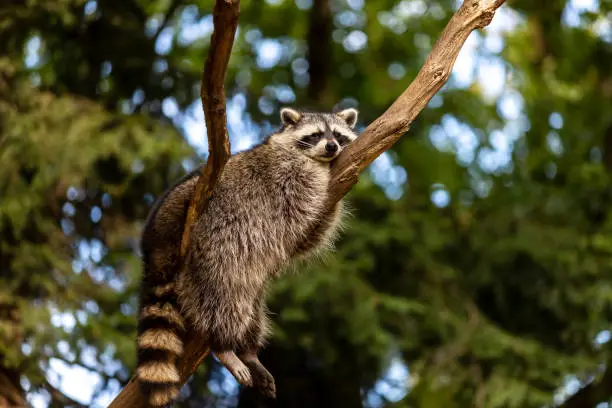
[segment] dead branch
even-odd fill
[[[227,161],[230,156],[230,145],[227,131],[226,114],[226,101],[224,89],[224,81],[238,23],[239,11],[239,0],[216,0],[213,15],[214,30],[211,38],[211,42],[203,73],[201,89],[201,98],[206,122],[209,151],[208,161],[202,171],[195,188],[194,196],[190,203],[181,242],[180,255],[184,259],[187,253],[193,222],[206,210],[206,205]],[[209,349],[192,331],[186,340],[185,351],[179,363],[179,369],[183,384],[193,374],[208,353]],[[109,406],[109,408],[137,408],[146,406],[139,389],[136,378],[132,377],[126,386]]]
[[[396,142],[408,130],[410,125],[431,99],[449,79],[455,61],[464,43],[473,30],[487,26],[491,21],[495,12],[506,0],[466,0],[450,20],[416,78],[385,113],[368,126],[357,140],[340,155],[333,166],[330,187],[329,209],[341,199],[358,180],[359,174],[373,161]],[[208,132],[210,156],[196,188],[195,198],[191,203],[181,246],[181,256],[186,254],[191,224],[205,209],[207,201],[230,154],[225,115],[225,97],[223,87],[226,70],[237,24],[239,9],[238,0],[217,0],[214,12],[214,32],[202,82],[202,98]],[[179,365],[183,383],[193,374],[209,350],[202,340],[192,333],[186,343],[186,351]],[[133,377],[109,408],[144,407]]]
[[[226,101],[224,89],[224,81],[238,22],[239,12],[239,0],[217,0],[213,12],[214,29],[202,79],[201,97],[208,134],[209,154],[207,162],[196,186],[194,198],[190,204],[183,234],[181,246],[181,257],[186,255],[192,224],[205,209],[207,203],[223,169],[230,156],[230,145],[227,131],[226,114]]]
[[[401,136],[408,130],[410,125],[431,99],[449,79],[455,61],[464,43],[473,30],[487,26],[491,21],[496,11],[506,0],[465,0],[461,6],[448,23],[415,79],[392,105],[363,131],[359,138],[346,149],[334,163],[330,185],[330,205],[338,202],[358,180],[359,174],[380,155],[398,141]]]

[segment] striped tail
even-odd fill
[[[167,282],[145,285],[142,292],[137,342],[138,360],[136,374],[140,384],[142,392],[151,407],[163,407],[175,401],[179,394],[181,386],[181,378],[177,366],[178,359],[183,353],[185,330],[184,321],[178,306],[175,282]]]

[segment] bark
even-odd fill
[[[386,112],[369,125],[355,142],[348,146],[334,163],[330,185],[330,205],[340,200],[358,180],[359,173],[385,151],[389,149],[407,131],[414,120],[444,84],[448,81],[455,61],[464,43],[473,30],[487,26],[491,21],[496,11],[506,0],[465,0],[443,31],[439,39],[414,80]]]
[[[390,148],[408,129],[410,125],[441,87],[447,82],[458,54],[469,35],[473,30],[487,26],[491,21],[495,12],[506,0],[465,0],[447,25],[416,78],[384,114],[367,127],[358,139],[341,154],[333,166],[328,205],[330,209],[343,197],[358,180],[359,174],[382,153]],[[189,237],[190,226],[195,218],[204,211],[209,197],[229,156],[229,143],[227,135],[225,113],[224,78],[238,20],[239,0],[217,0],[214,11],[214,31],[204,73],[202,88],[202,97],[208,133],[210,157],[196,188],[194,199],[190,205],[180,252],[185,255]],[[199,337],[191,334],[186,346],[186,352],[179,363],[183,383],[193,374],[209,350]],[[109,407],[144,407],[134,377]]]
[[[201,96],[208,136],[209,156],[205,167],[202,171],[196,187],[194,200],[190,203],[181,246],[181,257],[186,255],[192,224],[199,214],[204,212],[206,205],[224,167],[230,156],[230,145],[227,131],[226,114],[226,100],[224,88],[225,76],[237,27],[239,14],[239,0],[217,0],[213,13],[214,30],[211,40],[211,44],[202,79]]]
[[[211,43],[202,78],[201,97],[206,122],[209,148],[209,156],[206,165],[202,171],[189,207],[181,244],[181,257],[186,257],[192,224],[205,210],[208,200],[230,155],[230,145],[227,132],[226,113],[226,101],[224,89],[225,76],[237,27],[239,14],[239,0],[217,0],[213,12],[214,31],[211,38]],[[189,333],[186,343],[184,354],[179,362],[179,370],[181,374],[183,384],[192,375],[209,352],[208,347],[193,333]],[[136,379],[132,377],[126,386],[108,408],[128,407],[132,408],[145,407]]]

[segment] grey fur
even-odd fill
[[[181,350],[160,343],[151,342],[150,330],[167,330],[184,339],[184,328],[176,323],[177,313],[206,340],[215,354],[244,385],[255,384],[265,395],[274,396],[274,380],[257,358],[257,351],[264,343],[269,331],[265,302],[267,284],[291,261],[330,246],[341,220],[342,206],[340,202],[332,211],[326,210],[329,164],[341,151],[343,147],[357,137],[353,130],[358,114],[353,108],[337,113],[308,113],[286,108],[281,111],[282,128],[256,147],[231,157],[226,166],[208,204],[207,210],[194,224],[184,273],[179,274],[179,248],[188,204],[198,178],[198,172],[190,174],[174,186],[156,203],[145,226],[142,239],[144,270],[139,323],[139,359],[137,372],[151,406],[162,406],[172,402],[178,394],[178,384],[170,367],[175,366]],[[150,319],[151,311],[157,312],[155,319]]]

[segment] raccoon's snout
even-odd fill
[[[325,150],[327,154],[331,154],[329,155],[336,153],[338,150],[338,145],[333,141],[329,141],[325,146]]]
[[[338,156],[340,148],[339,147],[338,143],[332,140],[329,140],[320,151],[322,153],[319,153],[319,157],[324,161],[330,161],[334,159]]]

